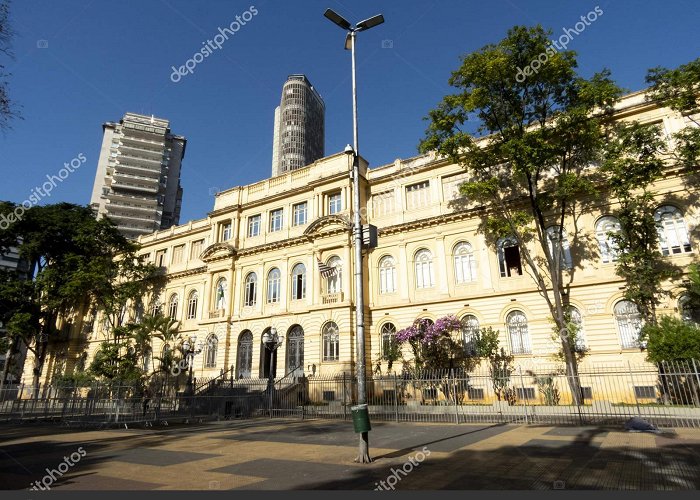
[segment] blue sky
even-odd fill
[[[270,175],[273,114],[280,98],[281,86],[289,73],[305,73],[326,101],[326,154],[341,151],[352,139],[349,53],[343,50],[344,33],[321,15],[328,6],[354,22],[383,12],[386,23],[359,36],[358,53],[360,152],[374,167],[414,155],[426,125],[422,118],[450,89],[446,81],[462,55],[503,38],[509,26],[542,24],[558,33],[598,6],[604,13],[568,46],[579,53],[580,73],[586,77],[606,66],[621,86],[634,91],[643,88],[646,69],[658,65],[674,67],[700,56],[700,38],[697,33],[700,10],[697,0],[654,2],[627,0],[576,1],[512,0],[373,1],[191,0],[13,0],[15,61],[8,61],[11,95],[22,107],[23,120],[14,121],[13,129],[0,137],[0,199],[22,202],[30,192],[82,152],[88,160],[59,186],[45,202],[67,201],[88,204],[101,142],[101,123],[120,119],[127,110],[169,118],[173,132],[188,137],[182,175],[184,194],[181,222],[206,216],[213,205],[212,192],[261,180]],[[258,14],[177,84],[170,80],[171,66],[181,66],[209,39],[254,4]],[[46,40],[48,47],[39,49],[37,41]]]

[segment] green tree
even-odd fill
[[[89,373],[99,378],[104,379],[109,383],[111,387],[116,387],[120,388],[124,386],[133,387],[140,387],[144,375],[138,363],[138,358],[136,352],[132,349],[128,349],[129,345],[125,342],[121,343],[110,342],[104,341],[96,352],[89,368]]]
[[[421,152],[434,151],[465,167],[470,178],[460,189],[470,206],[483,208],[482,231],[494,241],[508,237],[514,239],[540,294],[545,300],[558,331],[566,331],[567,284],[564,272],[567,265],[561,245],[565,238],[564,227],[577,230],[576,220],[592,195],[596,193],[594,171],[588,167],[600,160],[605,142],[600,131],[610,118],[613,103],[622,93],[604,70],[587,80],[577,75],[575,53],[571,51],[554,52],[550,47],[549,33],[539,26],[532,28],[518,26],[509,30],[505,39],[465,56],[459,69],[453,73],[449,83],[459,92],[445,97],[440,105],[429,113],[429,127],[420,147]],[[568,378],[576,399],[580,397],[577,362],[567,333],[560,336]],[[521,80],[519,69],[527,66],[542,54],[550,56],[536,73]],[[463,130],[471,115],[475,116],[479,125],[477,133],[489,135],[483,142]],[[579,234],[569,232],[568,237],[573,249],[579,242]],[[578,254],[582,256],[584,248],[578,247]]]
[[[29,264],[28,281],[20,283],[18,278],[0,282],[0,296],[10,297],[13,302],[8,323],[8,331],[26,345],[34,360],[33,373],[34,395],[38,396],[39,381],[50,344],[57,337],[59,321],[81,314],[92,306],[116,303],[115,294],[126,308],[125,289],[132,291],[131,299],[138,296],[136,290],[146,290],[159,279],[152,266],[142,264],[136,257],[137,245],[127,240],[108,219],[97,220],[91,208],[64,203],[53,205],[35,206],[25,211],[20,219],[6,228],[4,238],[14,239],[18,243],[19,255]],[[141,280],[135,284],[129,281],[136,278]]]
[[[485,359],[488,363],[490,376],[493,389],[498,401],[508,401],[511,405],[515,403],[515,392],[511,385],[511,379],[514,369],[513,363],[514,359],[513,355],[506,353],[505,349],[500,346],[498,330],[497,331],[490,327],[481,329],[475,343],[476,345],[476,357],[479,359]]]
[[[636,122],[614,124],[609,130],[607,152],[601,169],[606,175],[607,185],[620,206],[613,212],[620,222],[620,231],[609,235],[616,247],[617,264],[616,271],[626,282],[624,297],[637,305],[645,322],[656,323],[656,308],[661,299],[669,293],[663,288],[663,282],[679,275],[680,271],[663,257],[659,249],[658,224],[654,217],[658,204],[653,186],[664,176],[665,167],[664,156],[666,148],[658,127],[642,125]]]
[[[680,318],[665,315],[660,317],[657,324],[648,324],[643,327],[642,332],[643,337],[647,344],[647,359],[655,363],[681,361],[700,360],[700,327],[696,324],[684,321]]]
[[[650,86],[647,98],[681,113],[695,126],[689,126],[674,134],[676,145],[672,153],[678,164],[692,169],[696,168],[700,159],[700,122],[695,115],[700,111],[700,90],[697,85],[700,80],[700,57],[673,70],[661,67],[651,68],[647,74],[646,81]]]
[[[699,311],[700,309],[700,264],[696,264],[689,265],[687,276],[688,282],[684,286],[684,295],[687,301],[686,305],[690,310]]]

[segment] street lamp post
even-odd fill
[[[360,213],[360,184],[358,122],[356,77],[356,33],[369,29],[383,23],[385,18],[380,14],[362,21],[353,27],[350,22],[332,10],[328,8],[323,15],[342,29],[347,31],[345,50],[351,50],[352,68],[353,127],[353,148],[350,152],[347,147],[345,151],[353,156],[352,176],[353,180],[353,227],[355,252],[354,259],[356,334],[356,370],[358,382],[358,405],[366,405],[366,393],[365,376],[366,372],[365,359],[364,308],[364,291],[362,253],[363,238],[362,223]],[[368,431],[362,431],[360,435],[359,450],[358,456],[355,461],[361,463],[367,463],[372,462],[369,454]]]
[[[265,332],[262,337],[262,341],[265,346],[270,352],[270,363],[268,377],[268,386],[269,408],[269,417],[272,418],[273,395],[274,387],[274,377],[273,366],[276,366],[276,356],[277,350],[283,341],[283,337],[279,336],[275,328],[272,328]]]
[[[189,397],[194,395],[193,378],[193,366],[194,356],[202,352],[203,348],[203,344],[201,340],[198,344],[196,334],[188,339],[185,340],[182,345],[183,353],[187,358],[189,367],[187,384],[186,389],[186,393]]]

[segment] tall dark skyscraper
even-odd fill
[[[281,102],[275,111],[272,168],[272,177],[306,166],[324,156],[325,124],[325,105],[321,97],[304,74],[290,75],[283,86]]]

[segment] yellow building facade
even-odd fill
[[[340,153],[319,160],[302,169],[218,193],[208,217],[138,238],[144,255],[164,269],[168,282],[158,300],[162,312],[179,321],[181,338],[196,336],[204,350],[194,358],[194,375],[201,379],[232,370],[236,377],[267,377],[272,363],[277,378],[289,373],[323,375],[353,370],[355,361],[353,265],[351,231],[352,187],[350,156]],[[379,360],[384,343],[395,331],[408,326],[417,318],[435,319],[452,313],[463,321],[466,336],[477,328],[492,327],[500,331],[500,342],[523,369],[552,364],[559,347],[553,336],[549,311],[519,255],[519,249],[507,241],[489,243],[479,231],[479,208],[456,209],[453,202],[466,175],[461,167],[429,154],[370,169],[362,160],[362,221],[379,227],[378,247],[365,251],[366,315],[366,359],[369,372],[379,366],[385,374],[387,365]],[[612,205],[604,204],[580,217],[578,231],[565,227],[567,234],[579,234],[580,241],[563,248],[569,262],[570,300],[582,325],[582,341],[588,351],[580,367],[613,366],[644,363],[645,357],[635,338],[641,323],[633,305],[623,300],[624,282],[615,273],[615,255],[607,233],[616,228]],[[685,268],[697,257],[699,205],[688,202],[684,173],[672,171],[657,185],[662,251],[677,265]],[[617,117],[660,125],[668,136],[688,125],[681,115],[646,102],[642,92],[626,96],[618,105]],[[63,355],[69,368],[84,351],[88,361],[104,339],[98,315],[95,326],[75,324],[66,350],[50,355],[41,379],[48,382],[54,357]],[[275,361],[260,341],[264,332],[273,328],[284,338]],[[679,314],[682,309],[677,293],[660,306],[659,314]],[[27,360],[24,381],[30,382],[32,362]],[[154,339],[153,351],[158,357],[164,346]],[[320,272],[332,267],[337,271],[327,278]]]

